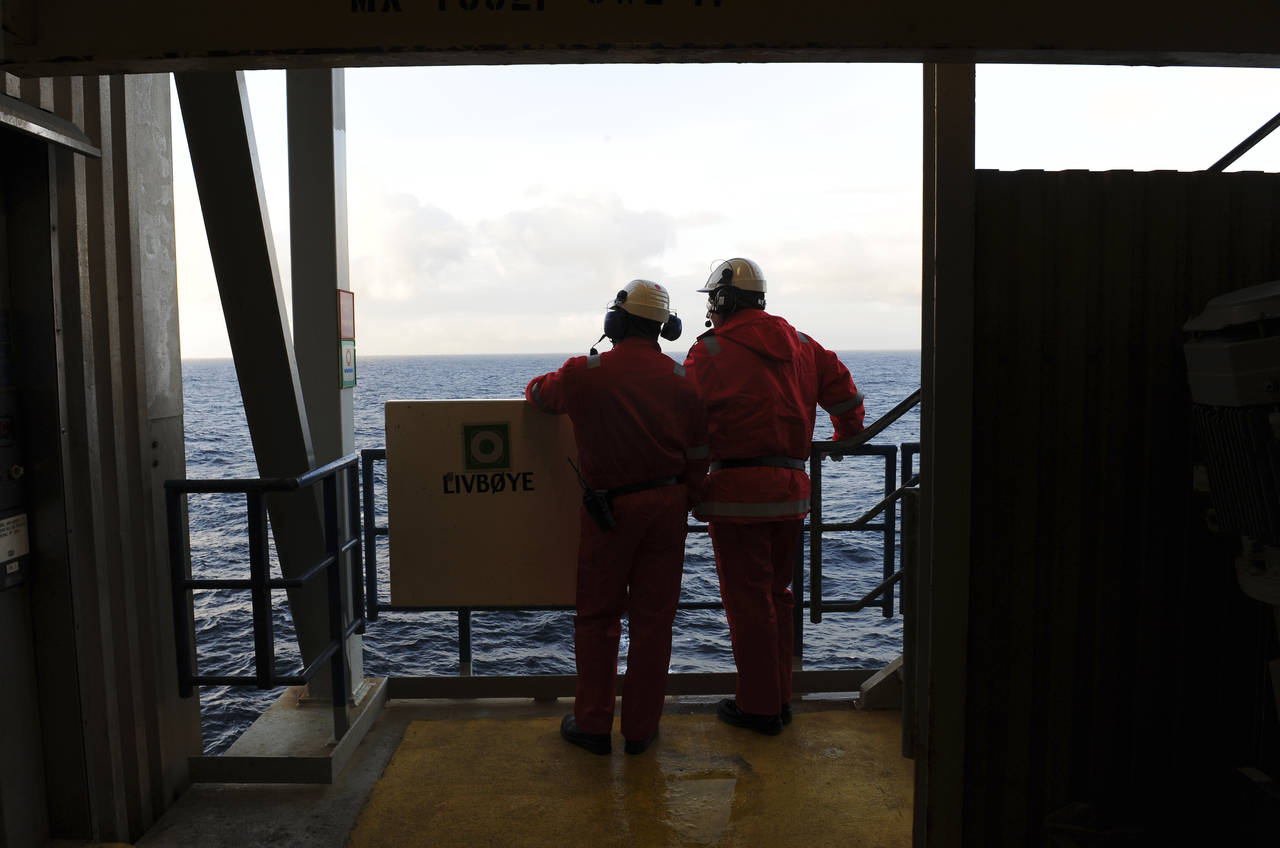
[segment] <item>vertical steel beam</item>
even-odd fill
[[[316,463],[322,465],[354,451],[353,389],[341,387],[341,362],[338,326],[337,289],[349,289],[347,223],[344,71],[338,70],[288,70],[286,78],[289,178],[293,337],[298,369]],[[353,681],[362,678],[362,639],[354,638],[349,643],[347,660]],[[347,620],[354,617],[354,589],[344,566],[343,590]],[[345,536],[352,529],[346,526],[346,504],[339,509],[341,534]]]
[[[294,346],[316,462],[321,465],[354,451],[353,389],[341,389],[336,289],[349,289],[347,223],[344,71],[323,69],[287,71],[287,104],[293,327]]]
[[[971,64],[924,64],[924,205],[922,270],[921,545],[917,596],[919,603],[918,703],[920,756],[916,758],[913,842],[916,846],[960,846],[964,831],[965,725],[972,477],[974,301],[974,191],[975,67]]]
[[[241,72],[190,72],[174,74],[210,250],[259,473],[266,478],[298,475],[312,468],[315,459],[285,306],[255,144],[244,77]],[[317,492],[273,494],[268,500],[270,520],[283,575],[295,577],[324,557],[323,526]],[[321,653],[329,638],[325,581],[318,580],[289,592],[290,605],[305,665]]]
[[[163,480],[186,477],[172,183],[172,107],[168,74],[112,77],[114,175],[118,183],[115,195],[121,366],[126,404],[124,428],[136,446],[126,450],[129,481],[127,487],[144,531],[133,534],[140,553],[129,558],[139,609],[150,611],[138,632],[144,658],[142,714],[153,735],[149,748],[151,811],[158,817],[188,783],[188,756],[202,751],[198,700],[180,697],[176,684],[176,645],[171,631],[167,549],[167,520]],[[182,562],[182,576],[188,575],[188,563]]]

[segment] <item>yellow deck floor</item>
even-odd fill
[[[374,788],[349,837],[348,848],[400,848],[418,846],[746,846],[754,848],[842,846],[910,846],[912,813],[912,763],[900,755],[900,714],[837,709],[798,713],[780,737],[768,737],[725,725],[709,714],[663,716],[660,737],[643,756],[624,755],[621,738],[615,731],[613,755],[596,756],[567,743],[558,736],[558,717],[415,720],[407,726],[402,741]]]

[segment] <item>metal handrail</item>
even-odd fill
[[[823,602],[822,535],[824,531],[842,531],[863,529],[881,511],[885,512],[886,539],[883,557],[883,582],[872,592],[877,596],[882,596],[880,604],[885,618],[893,615],[893,589],[895,582],[893,571],[893,528],[896,523],[895,503],[912,483],[905,483],[853,522],[830,524],[822,522],[822,458],[829,455],[837,458],[865,451],[867,442],[896,422],[920,402],[922,391],[918,388],[852,439],[837,441],[832,440],[814,441],[811,447],[809,470],[811,488],[809,529],[810,537],[810,619],[812,623],[820,623],[824,612],[858,611],[875,603],[866,599],[852,604],[839,601]],[[896,447],[893,456],[886,455],[885,490],[892,491],[895,475]],[[918,475],[911,478],[918,483]]]
[[[895,423],[907,412],[920,403],[921,389],[917,388],[893,408],[851,439],[840,441],[814,441],[812,446],[816,449],[821,448],[824,454],[835,454],[842,453],[863,445]]]
[[[376,538],[389,535],[389,527],[377,525],[374,462],[386,459],[386,449],[372,449],[349,455],[294,477],[227,480],[174,479],[165,482],[180,693],[188,698],[196,685],[256,686],[261,688],[308,683],[327,661],[333,674],[335,739],[347,732],[347,682],[346,641],[385,611],[452,611],[458,614],[460,668],[468,676],[471,667],[470,614],[482,610],[571,610],[571,606],[400,607],[378,602]],[[919,478],[906,479],[907,466],[919,445],[903,445],[903,484],[893,491],[898,447],[866,444],[919,402],[918,390],[852,440],[813,442],[811,456],[810,601],[803,599],[803,549],[798,549],[793,589],[797,597],[794,619],[797,657],[803,643],[803,608],[810,608],[813,622],[821,621],[822,612],[855,611],[879,603],[892,616],[894,584],[907,581],[901,570],[893,573],[895,520],[894,505]],[[184,498],[189,494],[246,494],[250,543],[250,577],[246,579],[193,579],[187,573],[189,538],[185,530]],[[193,622],[189,594],[193,589],[240,589],[252,592],[255,675],[196,675],[193,666]],[[317,483],[324,484],[325,556],[297,577],[269,578],[266,495],[302,489]],[[330,643],[297,675],[275,674],[270,592],[275,589],[298,588],[323,574],[328,576]],[[832,531],[868,530],[885,532],[885,580],[858,602],[822,599],[821,533]],[[886,463],[886,497],[853,523],[824,524],[821,520],[821,458],[832,454],[882,456]],[[348,556],[352,566],[351,578],[355,615],[344,625],[340,566]],[[348,535],[339,540],[337,474],[346,478]],[[723,609],[720,602],[679,602],[680,610]],[[707,532],[707,525],[689,525],[689,532]],[[882,524],[870,523],[882,512],[887,516]],[[352,466],[360,464],[358,477]]]
[[[341,739],[348,729],[347,701],[349,668],[346,657],[347,639],[365,629],[363,585],[359,578],[363,534],[358,531],[359,477],[354,473],[360,457],[356,452],[293,477],[216,480],[177,479],[165,481],[165,489],[179,693],[184,698],[193,696],[195,685],[255,686],[261,689],[308,683],[328,663],[330,667],[335,739]],[[246,579],[191,578],[188,573],[189,539],[184,520],[187,494],[246,494],[250,548],[250,577]],[[194,618],[188,593],[197,589],[234,589],[251,591],[254,649],[254,675],[199,675],[194,668]],[[323,487],[325,555],[302,574],[291,578],[269,578],[266,496],[271,493],[298,491],[318,483]],[[298,675],[278,675],[274,668],[274,636],[271,618],[271,590],[301,588],[323,573],[327,576],[329,642]],[[344,557],[350,560],[354,611],[352,621],[344,624],[343,595],[340,567]],[[339,539],[338,474],[345,476],[347,491],[347,535]]]
[[[877,596],[885,618],[893,615],[894,598],[892,588],[901,578],[901,571],[894,572],[896,527],[896,515],[891,507],[902,495],[905,488],[915,485],[917,477],[895,490],[897,447],[865,444],[919,403],[921,392],[917,389],[853,439],[842,441],[814,441],[810,465],[812,517],[806,528],[810,531],[810,600],[805,602],[803,590],[803,550],[798,550],[792,588],[796,598],[793,624],[796,655],[800,656],[803,643],[803,609],[810,609],[812,622],[819,623],[823,612],[854,612],[876,604]],[[379,603],[376,549],[376,537],[389,535],[389,528],[376,522],[374,463],[386,460],[386,448],[361,450],[363,489],[363,515],[365,539],[365,620],[377,621],[380,612],[455,612],[458,617],[459,668],[462,674],[469,675],[472,663],[470,637],[471,613],[482,611],[570,611],[571,605],[504,606],[398,605]],[[821,535],[822,531],[856,531],[861,530],[884,532],[884,581],[868,595],[857,601],[824,600],[822,596]],[[832,454],[882,456],[886,459],[885,480],[886,497],[853,523],[821,524],[821,457]],[[677,610],[723,609],[722,603],[679,601]],[[918,444],[903,445],[904,472],[910,451],[918,452]],[[689,524],[688,532],[708,532],[706,524]],[[888,510],[883,524],[874,525],[870,523],[879,513]]]

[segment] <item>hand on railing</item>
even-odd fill
[[[900,402],[896,406],[858,434],[850,439],[839,441],[813,441],[814,459],[820,459],[822,455],[828,456],[834,461],[841,461],[846,452],[850,452],[865,444],[889,427],[908,411],[920,402],[921,391],[918,387],[914,392]]]

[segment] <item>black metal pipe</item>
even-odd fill
[[[902,701],[902,751],[904,757],[914,758],[917,744],[916,695],[917,687],[915,655],[916,648],[915,635],[916,619],[914,607],[915,601],[914,571],[915,567],[919,506],[919,493],[916,489],[904,498],[902,506],[902,539],[900,609],[902,617],[903,696]],[[903,477],[908,474],[907,461],[904,457]]]
[[[463,609],[468,609],[474,612],[513,612],[572,611],[576,608],[571,605],[492,606],[486,605],[463,607],[444,605],[433,606],[415,605],[405,606],[379,603],[376,608],[381,612],[415,613],[432,612],[458,612]],[[724,605],[720,602],[682,602],[677,604],[677,610],[722,610]]]
[[[1224,156],[1208,168],[1208,172],[1220,172],[1224,170],[1266,137],[1280,125],[1280,112],[1270,119]]]
[[[918,484],[918,474],[905,484],[887,495],[859,518],[852,522],[823,524],[823,530],[840,530],[844,531],[868,529],[868,523],[889,505],[903,496],[904,492]]]
[[[187,574],[185,542],[188,538],[183,523],[181,500],[184,496],[179,490],[167,489],[165,493],[171,585],[171,592],[177,671],[177,680],[180,698],[190,698],[193,694],[192,634],[194,626],[189,613],[188,594],[185,584]]]
[[[378,602],[377,549],[376,539],[378,535],[387,535],[390,529],[376,527],[374,476],[373,461],[386,459],[386,449],[362,451],[363,510],[365,542],[364,549],[365,610],[365,616],[369,622],[377,621],[380,608]]]
[[[299,676],[302,683],[307,683],[316,676],[329,660],[332,657],[338,652],[339,644],[334,641],[325,647],[301,672]]]
[[[227,493],[234,494],[256,492],[289,491],[305,487],[320,481],[343,467],[356,464],[360,454],[353,453],[296,476],[279,478],[251,478],[212,480],[188,479],[173,479],[165,481],[165,488],[190,493],[202,494]]]
[[[860,611],[866,607],[879,605],[877,600],[884,591],[899,581],[902,575],[902,571],[896,571],[895,573],[872,589],[858,601],[826,601],[823,608],[829,611],[854,612]]]
[[[192,678],[193,684],[197,686],[257,686],[257,677],[250,675],[238,676],[212,675],[198,675]],[[287,685],[303,685],[306,681],[299,676],[272,676],[272,686]]]
[[[346,472],[347,490],[347,514],[346,527],[349,534],[348,543],[344,544],[343,552],[354,551],[353,555],[347,558],[348,573],[352,594],[352,616],[358,624],[358,633],[365,633],[365,615],[364,586],[362,570],[362,534],[360,530],[360,501],[359,476],[350,469]]]
[[[186,579],[182,581],[185,588],[195,590],[254,589],[254,581],[250,579],[230,579],[202,578],[200,579]]]
[[[921,388],[917,389],[856,436],[846,441],[814,442],[814,447],[823,446],[824,453],[849,453],[854,449],[864,445],[896,421],[909,410],[919,403],[921,395]]]
[[[332,555],[326,555],[323,559],[311,566],[307,571],[300,575],[288,578],[276,578],[271,580],[269,585],[273,589],[280,589],[299,588],[305,585],[330,566],[336,562],[336,557]]]
[[[836,522],[832,523],[824,523],[821,529],[825,532],[831,531],[834,532],[854,530],[867,531],[878,531],[883,532],[887,525],[883,523],[871,523]]]
[[[815,624],[820,623],[823,611],[822,590],[823,571],[822,562],[822,461],[823,454],[815,443],[811,451],[809,472],[810,480],[810,523],[809,542],[810,564],[810,621]]]
[[[471,617],[472,608],[462,608],[457,611],[459,659],[459,675],[470,676],[472,671]]]
[[[329,635],[332,642],[337,648],[330,661],[331,677],[331,699],[333,714],[335,740],[340,740],[349,728],[349,717],[347,711],[348,680],[345,631],[343,617],[342,571],[338,565],[340,541],[339,517],[336,474],[331,474],[323,479],[324,529],[326,556],[333,564],[328,570],[328,603]]]
[[[895,500],[891,500],[885,507],[885,519],[883,523],[882,577],[887,578],[895,571],[896,521]],[[894,489],[897,473],[897,453],[896,446],[893,455],[886,457],[884,480],[885,491],[890,491]],[[883,618],[892,618],[894,610],[894,591],[890,585],[885,594],[882,605]]]
[[[843,457],[852,456],[884,456],[897,452],[897,445],[863,444],[853,448],[844,447],[848,443],[826,440],[816,440],[811,443],[811,448],[816,450],[824,456],[838,454]]]
[[[917,476],[914,467],[914,458],[920,454],[920,443],[916,442],[908,442],[902,444],[902,453],[901,484],[906,485],[909,480]]]
[[[804,538],[802,533],[797,537],[796,554],[793,569],[793,579],[791,584],[793,600],[792,622],[793,630],[793,669],[801,665],[803,657],[803,617],[804,604],[803,600],[804,580]]]
[[[249,492],[247,498],[251,592],[251,604],[253,627],[256,678],[258,689],[270,688],[274,669],[274,636],[272,628],[266,509],[265,498],[262,492]]]

